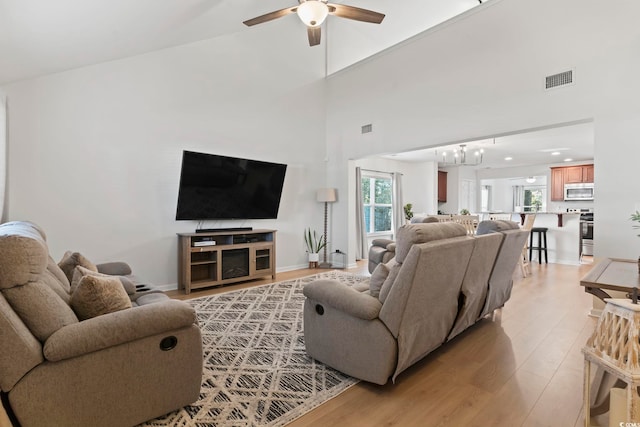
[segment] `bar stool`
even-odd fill
[[[538,262],[541,263],[542,256],[541,255],[543,250],[544,252],[545,263],[548,263],[547,248],[547,235],[548,227],[531,227],[529,250],[529,261],[533,260],[532,259],[532,254],[533,250],[538,250]],[[537,234],[537,246],[534,246],[534,234]]]

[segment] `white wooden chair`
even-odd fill
[[[523,247],[520,262],[520,266],[523,276],[526,277],[531,274],[530,264],[528,256],[528,250],[530,238],[527,239]],[[523,230],[527,230],[530,233],[533,226],[535,220],[536,214],[526,214],[525,217],[524,223],[522,227]]]
[[[465,226],[468,235],[475,235],[476,230],[479,220],[479,215],[454,215],[451,217],[451,221],[458,223]]]

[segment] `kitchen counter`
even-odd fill
[[[535,212],[538,215],[557,215],[557,227],[563,227],[564,223],[564,218],[568,216],[575,216],[579,217],[580,212]],[[518,220],[513,218],[517,215],[520,217],[520,223],[524,225],[524,219],[526,214],[534,212],[488,212],[480,214],[483,215],[483,219],[488,219],[492,215],[511,215],[512,220]]]
[[[559,212],[537,212],[533,227],[544,227],[548,228],[547,235],[547,248],[549,263],[554,263],[576,265],[580,265],[580,212]],[[480,214],[482,220],[489,219],[490,215],[509,215],[511,220],[519,222],[522,224],[523,216],[527,214],[522,212],[486,212]],[[533,255],[533,263],[538,262],[536,252]],[[534,243],[537,246],[537,237]]]

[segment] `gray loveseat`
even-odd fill
[[[137,287],[126,264],[111,263],[96,267],[78,254],[67,253],[59,266],[48,253],[45,234],[37,225],[27,222],[13,222],[0,225],[0,388],[21,427],[42,426],[132,426],[182,407],[198,399],[202,372],[202,342],[194,310],[187,303],[170,299],[160,292]],[[113,272],[128,274],[124,277],[112,277]]]
[[[517,223],[492,221],[478,227],[486,235],[468,236],[464,226],[454,223],[409,224],[399,228],[395,250],[395,259],[377,266],[369,281],[357,289],[333,280],[317,280],[305,286],[304,334],[307,353],[312,357],[351,376],[378,384],[385,384],[389,378],[395,379],[399,374],[432,351],[502,305],[510,298],[513,275],[529,232],[520,230]]]

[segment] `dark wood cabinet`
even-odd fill
[[[437,194],[438,202],[446,202],[447,200],[447,172],[445,171],[438,171],[438,192]]]

